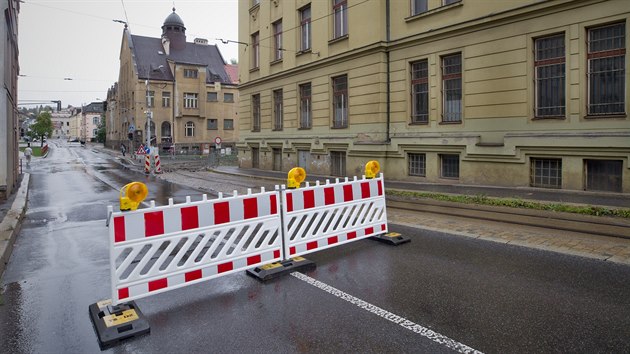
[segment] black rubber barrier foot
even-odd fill
[[[411,239],[403,237],[401,234],[392,232],[393,233],[382,234],[375,236],[369,237],[370,239],[382,242],[390,245],[397,246],[411,241]]]
[[[90,317],[97,335],[98,340],[101,350],[106,349],[126,339],[150,333],[150,327],[148,322],[133,300],[113,307],[111,300],[105,300],[90,305],[89,308]]]
[[[303,272],[306,271],[311,271],[316,269],[316,264],[302,257],[295,257],[288,260],[267,264],[262,266],[247,270],[246,273],[251,276],[256,278],[261,281],[265,281],[276,278],[295,271]]]

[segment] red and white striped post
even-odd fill
[[[144,170],[145,174],[149,174],[150,172],[151,164],[150,160],[150,156],[151,155],[147,154],[145,156],[145,166]]]
[[[155,173],[162,173],[161,165],[160,162],[160,158],[158,153],[157,150],[156,150],[154,158],[155,159],[154,164],[155,162]]]

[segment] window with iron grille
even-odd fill
[[[233,130],[234,128],[234,123],[233,119],[224,119],[224,130]]]
[[[252,49],[252,57],[251,68],[254,69],[259,68],[259,58],[260,60],[259,51],[259,32],[255,32],[251,37]]]
[[[462,70],[461,53],[442,57],[442,74],[443,106],[443,111],[442,118],[443,122],[461,122],[462,116]]]
[[[411,123],[428,123],[429,103],[428,65],[428,60],[425,59],[411,64],[411,76],[412,109],[412,114]]]
[[[190,121],[185,124],[185,136],[188,137],[193,137],[195,132],[195,124],[192,122]]]
[[[311,9],[310,5],[309,5],[299,10],[300,24],[300,50],[302,51],[311,50]]]
[[[625,23],[620,23],[588,29],[588,115],[602,115],[625,114],[625,55],[626,51],[625,44]]]
[[[207,130],[217,130],[218,128],[218,123],[217,119],[208,119],[207,122]]]
[[[198,76],[198,70],[196,69],[184,69],[184,77],[187,78],[197,78]]]
[[[198,94],[196,93],[184,93],[184,108],[198,108]]]
[[[253,94],[252,97],[252,131],[259,132],[261,128],[261,115],[260,98],[260,94]]]
[[[170,107],[171,93],[169,92],[162,92],[162,107]]]
[[[218,96],[217,92],[207,92],[207,102],[214,102],[218,101]]]
[[[534,187],[551,188],[562,188],[562,159],[531,158],[530,185]]]
[[[410,176],[417,176],[426,177],[426,155],[418,153],[408,153],[408,172]]]
[[[346,153],[338,151],[331,151],[331,175],[336,176],[346,176]]]
[[[281,60],[283,56],[282,37],[282,20],[280,20],[273,23],[274,48],[274,60]]]
[[[333,91],[333,128],[348,128],[348,101],[347,80],[347,76],[343,75],[332,79]]]
[[[300,103],[300,129],[307,129],[312,127],[311,110],[311,83],[308,83],[299,85]]]
[[[147,91],[146,94],[146,101],[147,107],[151,108],[154,107],[155,103],[155,92],[153,91]]]
[[[411,16],[416,15],[427,11],[428,9],[428,0],[412,0],[411,3]]]
[[[232,93],[224,93],[224,102],[230,103],[234,102],[234,94]]]
[[[565,117],[565,34],[558,34],[556,35],[535,39],[535,60],[534,64],[535,68],[535,117]]]
[[[278,89],[273,91],[274,117],[273,126],[273,130],[283,130],[283,93],[282,89]]]
[[[623,160],[593,160],[589,159],[585,160],[586,180],[586,190],[599,191],[622,192],[623,164]]]
[[[346,0],[332,0],[333,4],[334,20],[333,18],[334,25],[334,29],[333,38],[338,38],[347,35],[347,13],[348,9]]]
[[[459,155],[455,154],[440,154],[441,173],[441,177],[446,178],[459,179]]]

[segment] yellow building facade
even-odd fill
[[[229,74],[232,70],[236,72],[236,66],[226,64],[216,46],[208,44],[207,40],[197,38],[192,42],[186,42],[184,23],[174,10],[165,20],[161,39],[132,35],[126,27],[121,44],[119,81],[109,89],[107,103],[106,122],[111,122],[107,128],[107,145],[118,149],[122,143],[135,151],[140,144],[145,144],[147,139],[147,122],[150,122],[150,134],[153,146],[159,146],[163,152],[202,154],[214,149],[217,141],[221,141],[221,147],[234,147],[238,139],[237,121],[237,111],[239,96],[236,79]]]
[[[240,96],[240,127],[239,159],[241,166],[286,171],[298,165],[314,175],[361,175],[365,162],[377,158],[389,179],[437,183],[550,188],[630,193],[630,133],[628,81],[627,31],[630,9],[624,0],[485,1],[463,0],[389,0],[265,1],[239,2],[239,41],[245,43],[239,52]]]

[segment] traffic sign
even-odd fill
[[[135,126],[132,124],[131,124],[128,129],[129,134],[130,133],[134,133],[135,131]]]
[[[222,139],[221,138],[217,136],[214,140],[215,144],[220,145],[222,141]]]
[[[140,145],[140,146],[136,152],[137,155],[144,155],[148,152],[145,149],[144,145]]]

